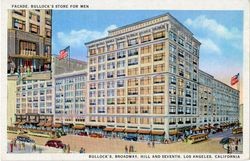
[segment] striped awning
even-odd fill
[[[117,132],[124,132],[125,128],[116,128],[112,131]]]
[[[102,130],[110,132],[114,130],[116,128],[111,127],[107,127]]]
[[[50,122],[48,122],[43,125],[46,127],[51,127],[52,125],[52,123]]]
[[[45,122],[41,122],[36,126],[44,126]]]
[[[61,123],[57,123],[53,125],[52,126],[52,127],[57,128],[61,128],[62,126],[62,124]]]
[[[27,123],[26,121],[21,121],[23,122],[19,123],[19,125],[23,125]]]
[[[170,136],[177,135],[178,133],[178,131],[176,130],[170,130],[169,133]]]
[[[123,132],[130,133],[137,133],[138,129],[125,129],[125,131]]]
[[[80,130],[84,129],[86,127],[84,125],[78,124],[79,125],[74,125],[73,129]]]
[[[138,130],[138,132],[136,133],[143,134],[150,134],[151,131],[149,130]]]
[[[161,130],[152,130],[151,133],[153,135],[164,135],[165,133],[165,131]]]

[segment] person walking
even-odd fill
[[[70,153],[70,145],[68,143],[67,149],[67,153]]]
[[[84,153],[84,150],[82,146],[79,152],[80,153]]]
[[[11,140],[10,145],[10,151],[12,154],[13,150],[13,140]]]
[[[227,146],[227,154],[230,154],[230,147],[228,143]]]
[[[126,144],[125,148],[125,152],[127,155],[128,151],[128,148]]]
[[[149,140],[147,144],[148,146],[149,148],[150,146],[150,142]]]
[[[155,142],[153,140],[152,142],[152,146],[154,149],[155,145]]]
[[[66,153],[66,148],[67,148],[65,144],[63,147],[63,152]]]

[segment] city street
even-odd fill
[[[24,149],[20,149],[19,144],[18,142],[16,147],[13,147],[13,153],[61,153],[63,152],[62,149],[58,149],[49,147],[42,146],[40,145],[36,145],[36,151],[32,150],[32,144],[28,143],[25,143],[25,147]],[[8,147],[7,149],[8,153],[11,153],[10,146],[10,141],[8,141]]]
[[[230,129],[222,133],[217,133],[214,135],[210,135],[208,140],[200,142],[193,144],[191,144],[180,142],[168,144],[156,144],[154,148],[147,145],[147,142],[141,142],[125,141],[120,139],[98,138],[94,138],[83,136],[70,135],[64,136],[58,139],[62,141],[65,144],[70,144],[71,150],[76,152],[80,152],[79,151],[82,146],[86,151],[86,153],[124,153],[125,146],[133,145],[135,149],[135,153],[193,153],[219,153],[224,154],[228,151],[224,149],[223,145],[219,143],[222,138],[227,137],[233,137],[231,138],[237,137],[242,139],[242,134],[232,135]],[[31,136],[31,138],[35,140],[36,144],[43,145],[50,139],[46,138],[38,137]],[[58,152],[63,151],[61,149],[49,148],[42,146],[42,153],[51,152]],[[8,139],[13,139],[18,135],[8,133]],[[242,144],[240,144],[238,154],[242,149]],[[26,151],[31,153],[30,147]]]

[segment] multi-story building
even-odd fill
[[[51,74],[50,70],[51,68],[51,35],[52,25],[51,21],[52,17],[52,10],[9,10],[8,13],[8,73],[14,74],[20,72],[22,77],[27,80],[36,79],[51,79]]]
[[[107,37],[86,43],[88,50],[88,63],[89,74],[88,93],[89,99],[87,112],[88,116],[86,125],[91,127],[98,126],[102,126],[106,127],[104,131],[122,132],[128,134],[139,133],[140,137],[148,138],[153,137],[158,140],[178,135],[178,131],[184,127],[190,127],[197,124],[198,110],[198,87],[199,51],[200,43],[186,27],[169,14],[162,15],[109,31],[109,33]]]
[[[56,125],[56,127],[63,127],[65,131],[69,131],[71,129],[79,130],[84,129],[85,118],[86,114],[86,103],[85,105],[86,97],[86,89],[87,75],[87,71],[85,70],[81,70],[83,71],[77,71],[69,73],[66,73],[54,76],[55,92],[55,114],[54,121]]]
[[[21,125],[24,127],[31,127],[42,126],[51,127],[53,122],[53,119],[54,109],[52,105],[53,91],[52,80],[40,81],[35,80],[31,81],[18,81],[17,83],[16,98],[16,108],[15,112],[16,118],[16,125]]]
[[[85,70],[87,67],[87,62],[78,60],[71,58],[69,59],[67,58],[59,60],[57,55],[53,55],[52,58],[52,69],[53,69],[52,71],[53,75],[58,75],[66,73],[70,73],[76,71]]]

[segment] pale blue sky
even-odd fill
[[[152,10],[107,10],[109,11],[95,10],[88,11],[82,10],[53,10],[52,50],[53,54],[58,54],[59,51],[70,45],[71,49],[71,57],[82,60],[87,60],[86,56],[87,50],[83,43],[106,36],[109,29],[112,29],[126,25],[149,18],[163,14],[168,12],[187,27],[202,44],[200,52],[200,69],[201,69],[213,75],[217,78],[227,83],[230,83],[230,77],[239,72],[242,73],[243,51],[243,36],[242,32],[243,24],[243,11],[184,11],[176,10],[172,11]]]

